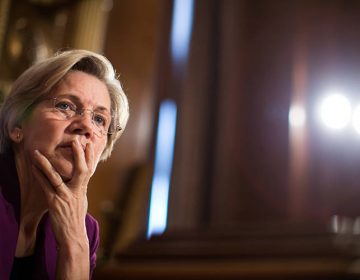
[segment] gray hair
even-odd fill
[[[15,81],[9,94],[5,99],[0,108],[0,154],[10,150],[12,142],[8,133],[23,121],[34,106],[36,105],[37,101],[51,94],[52,91],[68,72],[73,71],[81,71],[96,77],[106,85],[111,99],[111,114],[113,118],[112,126],[117,126],[122,129],[108,136],[107,144],[101,157],[101,161],[107,159],[110,155],[113,149],[114,144],[124,131],[129,117],[129,111],[128,100],[116,75],[114,68],[107,58],[99,54],[85,50],[70,50],[68,51],[60,52],[51,57],[40,62],[30,67]]]

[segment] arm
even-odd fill
[[[58,279],[89,279],[90,264],[89,263],[89,248],[88,243],[80,241],[80,243],[74,244],[63,245],[59,248],[58,255],[56,277]]]
[[[54,232],[58,247],[57,272],[56,279],[89,279],[90,266],[89,259],[89,242],[86,229],[85,220],[88,205],[87,196],[87,188],[88,182],[93,172],[94,165],[92,144],[88,144],[84,152],[78,141],[73,141],[74,161],[74,169],[72,179],[65,183],[45,156],[38,151],[34,152],[34,160],[36,165],[33,169],[36,178],[44,192],[48,203],[49,215],[53,231]]]

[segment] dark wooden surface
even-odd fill
[[[245,229],[224,231],[205,231],[166,233],[162,236],[156,236],[148,240],[139,240],[131,245],[126,251],[118,253],[114,259],[106,262],[100,262],[96,270],[95,279],[249,279],[360,279],[359,242],[359,236],[352,234],[337,234],[324,230],[320,227],[306,228],[290,225],[281,227],[265,227],[249,227]]]

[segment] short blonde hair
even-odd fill
[[[107,143],[100,160],[106,160],[110,155],[113,149],[114,144],[124,131],[129,117],[129,111],[128,100],[116,75],[114,68],[107,58],[99,54],[85,50],[70,50],[61,52],[30,67],[15,81],[9,94],[5,99],[0,108],[0,154],[10,150],[12,142],[8,133],[23,121],[36,103],[41,99],[51,94],[52,91],[68,72],[73,71],[81,71],[95,76],[105,84],[108,90],[111,101],[111,113],[113,117],[112,126],[119,126],[120,130],[109,136]]]

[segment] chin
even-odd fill
[[[73,163],[68,161],[64,161],[66,162],[59,162],[53,163],[53,166],[58,173],[59,173],[61,177],[65,182],[71,180],[73,173]]]

